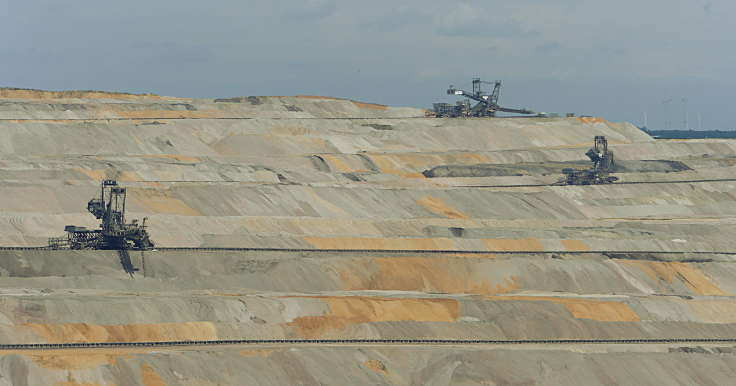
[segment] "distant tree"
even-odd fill
[[[640,127],[641,130],[654,137],[664,139],[704,139],[711,138],[715,139],[719,138],[724,139],[732,139],[736,138],[736,130],[650,130],[645,127]]]

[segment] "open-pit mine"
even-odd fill
[[[400,108],[342,99],[310,96],[197,99],[87,91],[57,92],[0,88],[0,385],[434,384],[651,384],[729,384],[736,378],[736,156],[736,140],[655,140],[634,126],[591,117],[438,117],[416,108]],[[125,191],[125,221],[107,230],[100,228],[107,203],[93,204],[105,185]],[[135,243],[99,241],[141,223]],[[63,244],[64,229],[93,241]],[[601,140],[607,151],[587,151]],[[606,165],[601,178],[595,168]]]

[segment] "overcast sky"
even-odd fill
[[[500,103],[509,107],[527,107],[536,111],[573,112],[641,124],[647,111],[651,128],[664,128],[664,100],[669,100],[671,127],[683,127],[683,98],[687,98],[690,126],[696,128],[701,114],[703,128],[734,128],[736,53],[736,0],[468,0],[464,1],[312,0],[122,0],[0,0],[0,86],[52,89],[93,89],[197,97],[316,94],[342,97],[394,105],[427,107],[436,101],[454,101],[444,93],[449,84],[469,88],[472,76],[505,81]]]

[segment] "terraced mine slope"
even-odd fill
[[[60,251],[14,248],[0,249],[0,344],[207,341],[203,346],[112,346],[101,348],[0,347],[0,384],[118,385],[285,384],[727,384],[736,376],[736,238],[736,142],[723,140],[656,141],[629,124],[615,124],[596,118],[424,119],[424,111],[320,97],[248,97],[208,100],[93,92],[51,92],[4,89],[0,91],[0,247],[40,247],[70,224],[96,228],[97,222],[86,210],[86,202],[97,194],[102,179],[116,179],[128,188],[129,218],[147,218],[157,251],[131,253],[132,263],[140,269],[132,278],[123,270],[116,251]],[[617,185],[554,186],[563,167],[587,167],[585,152],[596,135],[606,135],[617,159]],[[410,342],[423,339],[494,340],[496,344],[437,344]],[[285,342],[215,345],[213,340],[292,340]],[[378,339],[375,343],[316,341],[322,339]],[[684,339],[689,341],[635,342],[650,339]]]

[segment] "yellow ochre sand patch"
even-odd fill
[[[105,179],[115,179],[124,182],[139,181],[141,180],[140,176],[136,173],[132,171],[128,171],[116,172],[111,169],[109,174],[107,170],[97,169],[92,169],[75,168],[73,169],[85,175],[91,179],[98,181],[101,181]]]
[[[197,163],[201,162],[201,159],[197,157],[183,155],[175,154],[153,154],[149,155],[142,156],[148,158],[154,158],[171,159],[180,162],[193,163]]]
[[[379,360],[367,360],[362,363],[362,365],[371,370],[380,373],[386,374],[387,372],[386,366]]]
[[[487,298],[496,301],[545,301],[564,305],[574,318],[581,319],[587,319],[599,321],[614,322],[633,322],[640,321],[639,315],[625,303],[612,301],[603,301],[591,299],[557,297],[535,296],[493,296]]]
[[[453,240],[446,238],[372,238],[350,237],[305,237],[304,240],[317,249],[364,249],[387,250],[454,250],[455,246]]]
[[[308,95],[298,95],[294,96],[297,98],[308,99],[316,99],[335,100],[344,100],[344,99],[333,97],[326,96]]]
[[[578,120],[583,123],[589,124],[598,123],[606,123],[608,122],[604,119],[599,117],[578,117]]]
[[[589,247],[583,242],[579,240],[560,240],[561,243],[564,248],[568,251],[581,251],[579,252],[588,251]]]
[[[313,207],[318,210],[321,209],[329,211],[330,217],[335,215],[343,217],[349,217],[350,215],[348,212],[319,195],[315,190],[310,188],[305,190],[305,191],[314,201]]]
[[[459,304],[455,299],[399,298],[388,298],[355,296],[347,297],[326,297],[301,297],[321,299],[328,304],[329,310],[327,314],[318,316],[304,316],[296,318],[287,325],[295,328],[298,335],[307,338],[317,338],[332,330],[340,330],[351,325],[373,322],[400,321],[443,322],[455,322],[459,315]]]
[[[29,328],[42,337],[49,343],[107,342],[131,342],[185,340],[217,340],[217,334],[215,326],[210,322],[187,322],[183,323],[136,324],[114,325],[99,325],[83,323],[48,324],[24,324],[23,326]]]
[[[167,190],[132,188],[128,190],[130,198],[138,205],[150,212],[190,216],[198,216],[202,214],[186,205],[181,199],[175,198],[171,192]]]
[[[117,355],[94,354],[74,355],[57,355],[35,354],[29,354],[28,357],[37,365],[44,368],[53,369],[74,370],[92,368],[98,367],[105,364],[116,364]]]
[[[700,295],[713,296],[719,296],[728,295],[715,284],[702,272],[688,263],[674,262],[665,262],[630,260],[620,260],[621,263],[638,268],[654,281],[661,284],[661,280],[671,285],[676,277],[678,279],[695,293]]]
[[[366,155],[378,168],[382,173],[394,175],[409,178],[425,178],[423,174],[419,172],[411,172],[404,169],[404,165],[401,164],[398,157],[394,155],[389,155],[369,154],[371,155]]]
[[[115,365],[118,358],[127,358],[139,354],[146,354],[156,349],[144,348],[119,348],[111,349],[106,348],[102,349],[75,349],[32,351],[24,350],[4,350],[0,351],[0,356],[9,355],[21,355],[27,357],[40,367],[58,370],[76,370],[94,368],[103,365]]]
[[[115,179],[122,182],[133,182],[140,181],[141,177],[135,172],[131,171],[123,171],[117,175]]]
[[[0,88],[0,98],[27,99],[68,99],[72,98],[87,99],[116,99],[131,100],[144,98],[161,99],[182,99],[180,98],[165,98],[155,94],[133,94],[113,92],[95,91],[51,91],[27,89]]]
[[[426,196],[416,202],[423,207],[431,212],[448,218],[459,219],[470,219],[467,215],[451,207],[447,204],[441,199],[436,197],[430,196]]]
[[[145,363],[141,365],[141,374],[143,381],[144,386],[166,386],[167,384],[161,376],[157,374],[155,370],[149,365]]]
[[[351,101],[353,104],[359,108],[367,109],[380,110],[387,110],[389,106],[377,104],[361,102],[357,101]]]
[[[449,293],[463,293],[489,295],[509,293],[520,288],[518,278],[514,276],[507,278],[502,282],[494,283],[487,279],[480,279],[474,278],[474,265],[463,264],[464,259],[441,257],[434,258],[418,257],[402,257],[398,258],[376,258],[362,266],[349,265],[339,271],[344,290],[392,290]]]
[[[524,239],[484,239],[483,241],[489,251],[544,251],[545,249],[544,245],[536,238],[528,238]]]
[[[344,156],[337,155],[331,154],[323,154],[319,156],[324,159],[333,170],[344,173],[365,172],[369,172],[361,163],[359,167],[352,166],[348,160],[344,159]]]
[[[98,169],[91,170],[91,169],[76,168],[73,170],[75,170],[85,175],[91,179],[98,181],[101,181],[107,178],[106,170]]]

